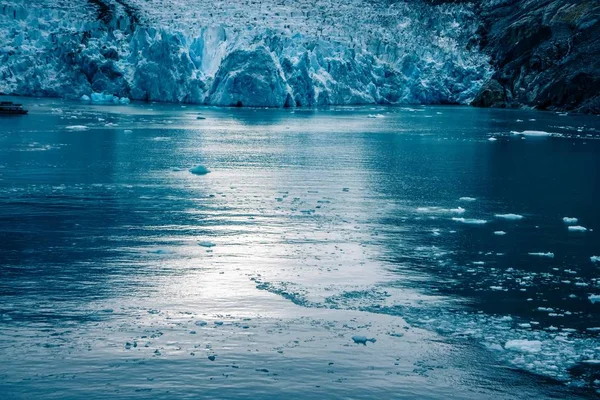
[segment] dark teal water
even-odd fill
[[[217,109],[154,104],[95,106],[45,99],[23,99],[31,115],[0,119],[0,390],[5,398],[85,398],[123,397],[279,398],[293,394],[301,398],[521,398],[524,393],[537,398],[591,396],[598,382],[600,304],[590,301],[600,290],[596,257],[600,255],[600,118],[514,110],[484,110],[465,107],[351,107],[316,110]],[[570,231],[563,217],[574,217],[585,230]],[[377,339],[365,347],[351,340],[358,334]],[[198,164],[212,171],[199,177],[187,171]],[[525,131],[545,131],[551,135],[519,135]]]

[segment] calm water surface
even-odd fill
[[[31,115],[0,119],[0,391],[2,399],[41,398],[287,398],[404,398],[408,399],[485,398],[589,398],[600,385],[600,303],[591,302],[599,291],[600,243],[600,117],[536,112],[448,107],[348,107],[323,110],[275,110],[223,109],[153,104],[98,106],[48,99],[22,99]],[[188,172],[195,165],[204,165],[212,171],[202,176]],[[363,345],[354,343],[355,335],[377,340]],[[520,135],[524,130],[549,132]],[[579,219],[565,224],[563,217]]]

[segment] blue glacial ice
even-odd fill
[[[44,0],[33,5],[23,0],[13,0],[0,8],[0,33],[3,39],[0,49],[0,93],[22,95],[63,97],[99,103],[126,103],[131,100],[175,102],[231,106],[288,107],[342,104],[427,104],[468,103],[491,74],[488,58],[472,45],[478,26],[470,5],[447,5],[433,6],[418,2],[398,2],[386,5],[360,0],[350,0],[342,13],[330,13],[333,2],[323,1],[323,6],[307,14],[305,1],[283,6],[273,0],[266,0],[263,8],[244,5],[246,12],[239,13],[241,5],[231,4],[231,10],[212,10],[217,7],[204,0],[165,2],[161,0],[114,2],[112,14],[98,19],[98,10],[90,2],[66,6],[58,1]],[[122,3],[132,4],[127,10]]]

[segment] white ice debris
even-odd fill
[[[506,235],[506,232],[504,231],[496,231],[495,230],[494,235],[501,236]]]
[[[78,131],[82,131],[90,129],[86,126],[82,125],[73,125],[71,126],[66,126],[65,129],[69,130]]]
[[[199,246],[208,248],[215,247],[216,245],[215,243],[208,241],[201,241],[197,243]]]
[[[509,220],[520,220],[524,218],[523,216],[518,214],[509,213],[507,214],[495,214],[496,219],[497,218]]]
[[[588,229],[582,226],[569,226],[568,229],[569,231],[574,232],[586,232],[587,230]]]
[[[497,141],[497,138],[495,137],[492,137],[488,138],[488,141],[493,141],[491,142]]]
[[[211,172],[211,171],[204,166],[200,165],[197,165],[199,166],[194,167],[189,170],[192,174],[199,175],[205,175]]]
[[[578,218],[570,217],[564,217],[563,220],[564,223],[569,225],[573,225],[578,223]]]
[[[542,341],[532,340],[520,340],[510,340],[506,342],[504,347],[506,350],[518,352],[523,353],[537,353],[541,351],[542,345]]]
[[[600,303],[600,295],[594,294],[592,294],[588,296],[588,298],[592,304],[599,303]]]
[[[487,221],[482,219],[476,219],[453,217],[452,219],[453,221],[462,223],[467,224],[472,224],[476,225],[485,224],[487,223]]]
[[[550,258],[554,258],[554,253],[550,252],[532,252],[528,253],[530,256],[545,257]]]
[[[470,197],[460,197],[459,200],[462,201],[468,202],[472,202],[476,201],[476,198]]]
[[[420,207],[415,210],[420,213],[441,214],[462,214],[466,211],[464,208],[460,207],[454,208],[430,207]]]
[[[590,259],[592,263],[600,263],[600,256],[591,256]]]
[[[544,131],[530,130],[526,130],[521,132],[513,131],[512,130],[511,134],[532,137],[547,137],[553,135],[553,133],[551,133]]]
[[[357,344],[362,344],[366,346],[367,344],[367,342],[375,343],[377,339],[373,338],[367,338],[366,336],[356,335],[357,336],[352,336],[352,340]]]

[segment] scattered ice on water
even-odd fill
[[[538,353],[541,351],[542,343],[541,341],[533,340],[510,340],[505,343],[504,349],[511,351],[514,351],[522,353]]]
[[[569,225],[573,225],[577,223],[578,222],[578,218],[570,217],[564,217],[563,220],[563,222]]]

